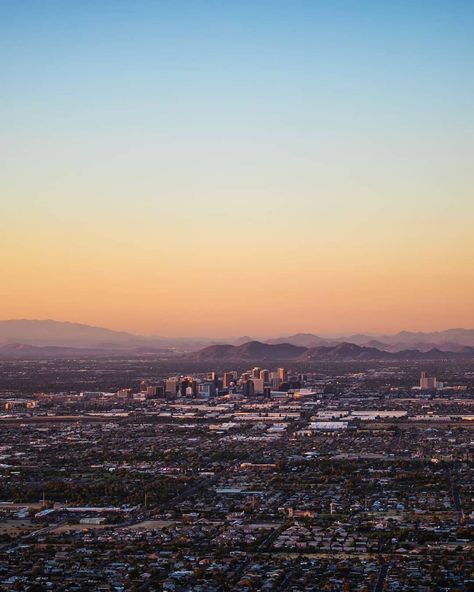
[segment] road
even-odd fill
[[[383,592],[383,588],[386,576],[387,576],[389,565],[384,559],[382,559],[382,563],[378,573],[377,579],[373,589],[373,592]]]
[[[462,507],[461,500],[458,488],[454,477],[451,468],[447,468],[446,472],[449,482],[452,497],[455,508],[457,513],[458,519],[459,524],[462,524],[464,520],[464,513]]]
[[[288,528],[289,523],[285,522],[278,527],[270,532],[258,546],[256,550],[260,553],[263,553],[269,550],[273,543],[284,530]]]
[[[275,529],[270,532],[257,547],[257,553],[248,553],[246,558],[242,564],[233,575],[230,582],[218,588],[218,592],[223,592],[228,589],[228,586],[231,586],[237,583],[244,574],[259,555],[268,551],[271,547],[275,539],[288,527],[288,523],[285,522]]]

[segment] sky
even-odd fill
[[[182,336],[269,335],[300,331],[322,333],[434,330],[474,325],[474,3],[469,0],[357,0],[226,0],[128,0],[74,1],[0,0],[0,318],[54,318],[149,334]]]

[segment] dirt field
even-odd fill
[[[38,525],[32,523],[27,519],[8,519],[0,523],[0,536],[7,534],[13,537],[16,537],[21,535],[38,529]]]

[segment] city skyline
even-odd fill
[[[473,152],[474,90],[472,67],[474,44],[471,32],[474,4],[460,0],[452,2],[377,3],[373,2],[173,2],[3,2],[0,8],[2,99],[0,248],[7,256],[1,258],[0,318],[54,318],[146,334],[185,336],[269,335],[305,331],[327,334],[350,332],[391,333],[403,330],[431,330],[474,326]]]

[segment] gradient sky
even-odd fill
[[[55,318],[161,335],[207,335],[274,334],[297,331],[331,332],[425,330],[474,325],[474,2],[455,0],[337,1],[266,0],[210,1],[153,0],[101,1],[0,0],[0,318]]]

